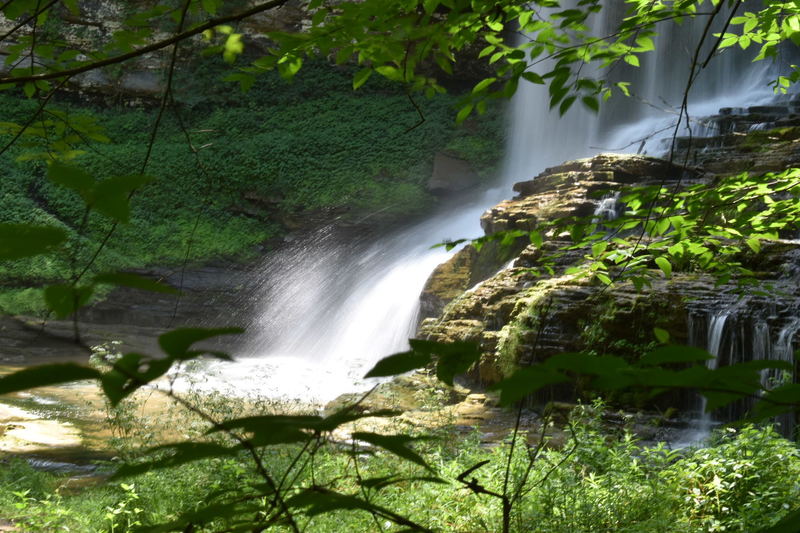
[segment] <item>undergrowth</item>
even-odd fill
[[[526,437],[520,434],[510,464],[509,486],[520,494],[511,514],[511,531],[562,533],[616,531],[636,533],[671,532],[749,531],[776,522],[782,515],[797,508],[800,494],[800,455],[796,446],[778,435],[770,426],[720,430],[709,447],[674,451],[665,446],[642,447],[632,435],[622,432],[610,433],[601,423],[597,408],[580,407],[572,414],[571,431],[550,429],[546,434],[567,435],[559,445],[557,436],[543,449],[519,445]],[[477,432],[457,440],[447,428],[438,430],[432,439],[417,441],[415,448],[433,468],[439,481],[420,466],[387,453],[338,440],[315,451],[311,461],[294,462],[301,447],[286,445],[265,448],[260,457],[277,478],[289,471],[295,485],[307,484],[366,497],[372,503],[392,510],[435,531],[474,533],[499,530],[501,507],[498,499],[476,494],[455,480],[467,469],[483,461],[488,462],[468,476],[487,489],[501,492],[511,447],[509,438],[487,447]],[[23,531],[124,532],[168,522],[187,516],[213,498],[229,493],[244,496],[260,479],[245,453],[179,465],[76,490],[61,476],[39,472],[18,460],[7,461],[0,473],[0,514],[11,519]],[[302,531],[323,533],[397,530],[397,526],[357,510],[295,516]],[[117,440],[124,462],[138,462],[135,446],[152,442],[151,427],[137,426],[130,417],[110,417],[119,425],[123,419],[127,440]],[[194,522],[193,531],[225,531],[232,523],[211,513]],[[207,399],[204,408],[220,415],[242,407],[228,398]],[[202,431],[187,420],[169,419],[197,439]],[[135,413],[136,403],[119,408]]]
[[[225,68],[205,60],[180,72],[175,87],[176,105],[167,108],[145,172],[156,178],[133,196],[131,222],[120,226],[96,264],[95,271],[181,263],[187,255],[193,262],[221,257],[252,257],[256,250],[254,246],[308,221],[338,218],[358,220],[368,216],[373,224],[388,224],[420,215],[433,207],[436,201],[425,189],[436,151],[444,151],[468,160],[486,181],[492,178],[502,149],[503,115],[497,112],[459,127],[454,124],[456,96],[410,102],[409,97],[387,82],[376,80],[353,92],[350,70],[319,63],[310,65],[290,84],[273,74],[262,77],[249,93],[241,93],[236,85],[218,81]],[[36,141],[17,143],[0,157],[5,172],[0,184],[0,222],[37,223],[58,226],[71,234],[64,253],[3,263],[0,310],[9,313],[36,313],[42,306],[29,290],[44,283],[66,279],[90,260],[112,223],[102,215],[93,213],[82,230],[83,203],[74,192],[48,182],[44,162],[23,160],[36,146]],[[98,178],[140,172],[156,110],[152,107],[134,108],[82,103],[61,94],[51,102],[72,121],[89,114],[103,127],[109,143],[84,138],[76,147],[82,152],[71,161]],[[5,120],[25,123],[37,103],[7,93],[0,95]],[[3,142],[11,137],[0,134]]]

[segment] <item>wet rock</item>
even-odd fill
[[[438,195],[446,195],[466,191],[475,187],[480,183],[480,179],[476,172],[472,169],[468,162],[460,158],[443,152],[437,152],[434,157],[433,169],[432,174],[427,184],[427,190]]]
[[[646,292],[638,292],[630,283],[618,283],[612,288],[569,274],[567,269],[584,261],[585,250],[563,250],[567,244],[551,233],[539,247],[526,243],[514,252],[517,258],[495,273],[475,273],[475,252],[462,252],[437,269],[428,282],[429,298],[437,297],[439,304],[451,299],[438,317],[424,320],[417,335],[437,341],[471,340],[479,343],[483,356],[468,375],[482,386],[498,382],[519,367],[529,365],[559,353],[581,351],[615,355],[634,360],[654,347],[653,326],[668,330],[672,341],[681,344],[691,343],[689,321],[698,316],[705,317],[720,306],[731,305],[742,296],[733,282],[719,287],[708,275],[674,272],[670,280],[656,277]],[[514,185],[518,196],[487,211],[480,220],[488,236],[503,230],[531,230],[555,218],[593,216],[604,196],[628,186],[658,183],[694,183],[705,179],[699,168],[686,169],[652,157],[604,155],[571,162],[548,169],[533,180]],[[800,245],[793,241],[770,243],[754,261],[747,256],[739,257],[763,279],[781,287],[776,293],[748,296],[748,304],[753,310],[750,320],[768,315],[771,305],[776,319],[768,324],[774,334],[790,319],[800,300],[800,289],[792,281],[800,272],[797,266]],[[688,408],[691,402],[687,393],[676,393],[660,398],[660,408]],[[627,393],[611,400],[637,408],[646,404],[648,399]],[[556,398],[573,399],[591,391],[582,391],[579,386],[553,390]],[[786,163],[786,152],[759,155],[758,164],[763,165],[769,156],[777,167]],[[546,264],[550,270],[543,269],[543,258],[562,250]],[[453,297],[460,286],[469,288]]]
[[[118,90],[132,95],[151,96],[155,96],[161,93],[163,84],[160,76],[151,71],[144,70],[125,73],[120,80],[118,86]]]

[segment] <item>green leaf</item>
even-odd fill
[[[91,194],[92,199],[91,206],[99,212],[118,222],[128,223],[130,213],[129,198],[133,191],[150,182],[153,178],[146,175],[129,175],[112,177],[96,184]]]
[[[501,405],[509,405],[524,398],[537,391],[547,386],[568,381],[567,376],[556,370],[538,365],[520,369],[516,371],[509,377],[492,386],[491,388],[500,391],[500,401]]]
[[[422,353],[411,351],[394,354],[378,361],[374,367],[364,376],[365,378],[393,376],[405,373],[415,369],[424,367],[430,363],[432,359],[431,355],[427,353]]]
[[[599,112],[599,103],[596,97],[586,96],[581,99],[582,102],[587,108],[596,113]]]
[[[242,34],[236,33],[232,33],[228,35],[224,44],[223,59],[229,63],[233,63],[236,59],[244,50],[244,44],[242,41]],[[298,66],[297,70],[299,70]]]
[[[11,373],[0,378],[0,394],[7,394],[39,387],[56,385],[78,381],[94,379],[98,379],[102,376],[96,369],[72,363],[58,363],[31,367]]]
[[[109,284],[113,285],[139,289],[153,292],[169,294],[177,294],[180,292],[175,288],[137,274],[120,272],[114,273],[105,273],[95,276],[94,282],[100,284]]]
[[[562,101],[559,107],[559,114],[564,115],[570,108],[575,101],[577,97],[575,96],[569,96]]]
[[[530,82],[535,84],[539,84],[543,85],[545,82],[544,78],[538,74],[530,71],[526,71],[521,74],[521,77]]]
[[[654,326],[653,331],[654,335],[658,342],[662,344],[665,344],[669,342],[670,336],[669,332],[661,328],[655,327]]]
[[[353,80],[353,90],[357,89],[360,87],[369,79],[373,72],[372,68],[364,68],[355,74]]]
[[[457,114],[456,122],[460,124],[472,113],[474,106],[473,104],[467,104],[462,107]]]
[[[635,41],[641,52],[645,52],[654,50],[655,46],[653,40],[649,37],[643,36],[639,36],[641,37],[637,37]]]
[[[636,55],[632,54],[628,54],[624,56],[623,57],[624,61],[629,64],[635,67],[639,67],[640,65],[639,59]]]
[[[219,6],[217,0],[201,0],[201,4],[204,11],[205,11],[211,15],[216,15]]]
[[[38,255],[50,252],[65,241],[67,237],[66,232],[58,228],[25,224],[0,223],[0,260],[9,260]]]
[[[479,60],[480,59],[490,54],[495,51],[496,47],[495,45],[490,44],[483,48],[478,55]]]
[[[478,361],[481,355],[480,349],[476,343],[464,342],[458,342],[447,345],[446,351],[441,352],[437,364],[437,377],[443,382],[453,387],[454,375],[465,373],[472,365]]]
[[[670,278],[672,273],[672,268],[671,264],[667,258],[659,256],[655,258],[655,263],[662,271],[665,275],[665,277]]]
[[[474,94],[476,94],[487,89],[490,86],[498,79],[494,77],[490,77],[482,80],[473,87],[472,92]]]
[[[608,241],[603,240],[599,241],[592,245],[591,250],[593,257],[599,257],[607,249],[608,245]]]
[[[436,9],[440,3],[440,0],[423,0],[423,6],[425,13],[429,15],[433,13]]]
[[[91,192],[95,185],[96,181],[92,176],[78,167],[57,162],[53,162],[48,167],[47,178],[54,183],[63,186],[76,192],[88,203],[91,199]]]
[[[190,351],[189,349],[194,344],[198,342],[219,336],[226,335],[240,334],[245,331],[240,328],[230,327],[232,328],[181,328],[170,331],[161,335],[158,341],[163,351],[175,360],[183,360],[193,358],[203,353],[210,353],[206,351]]]
[[[368,432],[355,432],[351,435],[354,440],[363,441],[384,449],[397,456],[403,458],[419,465],[434,473],[434,471],[420,455],[407,446],[413,442],[422,439],[403,434],[395,435],[384,435]]]
[[[392,81],[403,81],[403,74],[401,70],[393,66],[387,65],[383,65],[373,69],[381,75]]]
[[[654,366],[673,363],[686,363],[701,362],[715,358],[705,350],[698,348],[689,346],[669,345],[660,347],[645,355],[639,361],[641,365],[648,366]]]
[[[747,238],[746,243],[751,250],[756,253],[759,253],[761,249],[760,239],[757,237]]]
[[[184,442],[180,443],[164,445],[151,448],[146,453],[156,455],[158,459],[122,465],[110,478],[115,479],[139,475],[153,470],[171,468],[205,459],[219,457],[230,457],[239,450],[240,446],[228,447],[213,443],[195,442]]]
[[[89,300],[93,292],[93,286],[79,287],[66,284],[59,284],[46,287],[44,293],[45,297],[45,301],[49,309],[55,313],[56,317],[60,319],[65,318],[84,306]]]

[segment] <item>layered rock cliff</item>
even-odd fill
[[[669,280],[656,275],[652,286],[640,292],[626,282],[610,286],[568,273],[568,268],[584,261],[586,250],[565,248],[571,243],[548,239],[538,246],[523,240],[503,248],[491,241],[479,250],[470,245],[434,271],[422,295],[423,309],[429,314],[419,329],[419,336],[440,341],[467,340],[479,342],[483,356],[471,375],[479,383],[493,384],[517,368],[562,352],[578,351],[613,354],[634,358],[654,346],[653,327],[666,329],[674,342],[706,347],[719,316],[725,316],[729,324],[721,330],[722,344],[715,347],[722,365],[748,358],[784,358],[792,352],[794,334],[800,327],[800,292],[796,283],[800,254],[800,243],[793,241],[773,242],[749,263],[764,283],[778,288],[769,294],[753,291],[742,294],[733,283],[717,285],[711,275],[675,272]],[[676,158],[700,164],[689,168],[651,157],[604,154],[550,168],[533,179],[513,186],[518,195],[488,210],[481,219],[487,237],[508,230],[531,231],[542,223],[563,217],[614,216],[612,211],[625,208],[616,201],[620,192],[633,185],[689,183],[715,179],[715,175],[745,171],[777,171],[800,164],[800,147],[795,130],[798,119],[791,104],[780,109],[783,122],[780,127],[750,132],[735,130],[743,124],[757,122],[762,110],[741,110],[737,116],[728,111],[719,116],[724,127],[713,137],[702,139],[687,154],[688,140],[679,140],[683,150]],[[543,268],[542,257],[550,257],[552,273]],[[671,398],[687,407],[689,399]]]

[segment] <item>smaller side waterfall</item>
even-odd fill
[[[722,345],[726,328],[726,323],[728,322],[729,312],[722,312],[711,316],[708,322],[706,346],[709,353],[715,357],[706,361],[706,367],[711,370],[717,369],[719,364]],[[697,431],[692,437],[695,442],[700,442],[706,440],[715,424],[711,413],[707,412],[707,401],[705,397],[700,394],[699,401],[699,415]]]
[[[719,311],[702,314],[689,314],[689,334],[690,344],[706,348],[715,357],[705,362],[708,369],[713,369],[753,360],[794,362],[794,350],[797,334],[800,330],[800,318],[793,313],[787,318],[776,311],[774,303],[742,300]],[[697,427],[692,437],[697,442],[708,436],[715,423],[736,420],[745,416],[753,409],[755,399],[742,399],[713,413],[705,413],[706,401],[702,396],[698,399],[698,412]],[[768,369],[761,372],[762,386],[766,389],[774,388],[798,378],[780,370]],[[783,434],[789,436],[794,432],[795,424],[794,415],[790,413],[779,417],[775,420]]]
[[[593,214],[594,215],[593,222],[596,223],[601,223],[605,221],[611,221],[615,220],[620,216],[620,212],[624,206],[619,201],[620,192],[615,192],[615,193],[605,195],[600,201]]]

